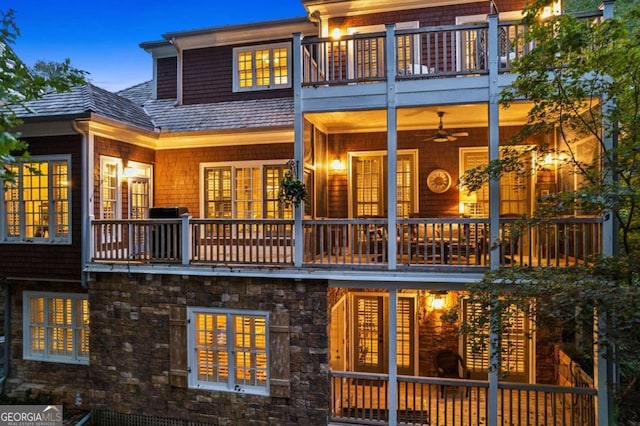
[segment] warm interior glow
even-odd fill
[[[468,193],[464,190],[461,190],[459,197],[459,213],[464,214],[469,214],[469,206],[473,204],[477,203],[477,192]]]
[[[336,39],[340,39],[342,35],[342,32],[340,28],[334,28],[332,32],[332,38],[338,40]]]
[[[561,14],[561,3],[559,0],[555,0],[549,5],[544,7],[541,16],[542,20],[548,18],[552,16],[557,16]]]

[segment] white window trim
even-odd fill
[[[104,167],[108,164],[116,165],[118,175],[116,185],[117,185],[116,198],[115,215],[114,219],[117,220],[122,219],[122,190],[123,168],[123,164],[122,159],[114,157],[104,156],[100,156],[99,197],[100,195],[99,204],[99,217],[101,220],[104,216],[103,203],[103,175]]]
[[[54,155],[32,156],[24,163],[37,163],[63,161],[67,162],[67,201],[69,206],[67,215],[68,233],[67,237],[56,237],[48,230],[48,237],[32,237],[27,238],[25,228],[26,215],[24,210],[23,195],[19,192],[20,206],[19,214],[20,220],[20,236],[8,236],[7,212],[6,201],[3,196],[0,208],[2,218],[0,221],[0,227],[3,243],[31,243],[36,244],[40,243],[55,244],[70,244],[72,240],[72,213],[71,172],[72,164],[70,155],[64,155]],[[49,175],[49,180],[47,183],[48,194],[49,200],[53,200],[53,187],[51,184],[51,175]],[[54,222],[49,220],[49,228],[55,226]],[[22,185],[18,177],[19,190],[22,190]],[[51,219],[51,209],[49,212]]]
[[[45,353],[43,354],[33,354],[31,351],[31,340],[30,305],[29,300],[33,297],[45,299],[45,309],[47,299],[54,298],[58,298],[78,300],[88,300],[88,294],[27,291],[23,291],[23,359],[41,361],[71,364],[89,365],[89,357],[78,356],[78,347],[80,343],[76,340],[78,327],[76,323],[77,315],[74,302],[73,307],[73,347],[74,353],[73,357],[50,355],[48,353],[48,337],[45,329]],[[48,324],[47,315],[45,310],[45,328]]]
[[[264,173],[264,166],[272,166],[286,165],[288,159],[275,159],[273,160],[251,161],[227,162],[212,162],[200,163],[199,168],[199,210],[201,213],[201,217],[205,217],[206,205],[205,184],[205,169],[216,167],[231,167],[233,170],[237,168],[261,168]],[[232,218],[236,218],[236,202],[235,195],[232,195]],[[235,180],[232,175],[232,194],[235,194]],[[262,191],[264,194],[264,182],[261,180]]]
[[[233,48],[233,92],[247,92],[279,89],[292,87],[292,50],[291,43],[287,42],[277,43],[239,47]],[[255,55],[253,55],[254,64],[253,69],[254,74],[253,76],[254,82],[252,87],[240,87],[238,63],[238,54],[245,52],[254,52],[257,50],[263,50],[268,49],[271,55],[272,50],[285,47],[287,51],[287,84],[277,84],[273,83],[273,72],[271,72],[270,83],[268,86],[257,86],[255,82]]]
[[[269,312],[265,311],[211,308],[193,307],[187,307],[187,336],[188,366],[188,386],[191,388],[259,395],[269,395],[270,371],[270,363],[271,361],[269,339]],[[266,345],[267,369],[266,385],[263,387],[242,385],[236,384],[234,380],[235,362],[231,353],[232,342],[227,332],[228,357],[229,363],[228,367],[229,381],[225,383],[221,382],[216,382],[202,381],[198,379],[197,363],[195,347],[195,317],[196,313],[226,315],[228,319],[237,315],[263,317],[265,318]],[[228,320],[228,327],[231,327],[232,322]]]
[[[352,169],[353,158],[371,156],[379,156],[388,158],[387,151],[385,150],[378,150],[374,151],[359,151],[349,152],[347,156],[347,169],[349,186],[348,184],[348,207],[349,215],[353,216],[354,200],[354,196],[351,182],[355,179],[354,172]],[[413,185],[414,209],[417,209],[419,205],[419,176],[418,160],[419,156],[418,149],[401,149],[397,151],[397,155],[408,155],[412,156],[413,165],[415,173],[414,173],[412,185]],[[387,183],[383,181],[383,190],[385,194],[387,191]]]

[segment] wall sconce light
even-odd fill
[[[336,28],[333,29],[332,34],[332,38],[336,40],[338,40],[341,38],[342,34],[342,33],[341,29],[336,27]]]
[[[331,167],[333,171],[343,171],[345,168],[344,164],[339,157],[335,157],[337,158],[334,158],[331,164]]]
[[[446,302],[447,292],[431,292],[431,308],[434,310],[440,310],[444,308],[446,304]]]

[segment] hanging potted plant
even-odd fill
[[[299,207],[300,203],[307,200],[308,197],[305,184],[297,177],[296,172],[295,160],[291,160],[286,163],[289,168],[284,174],[284,176],[280,183],[279,194],[279,202],[284,204],[287,207],[294,205],[295,207]]]

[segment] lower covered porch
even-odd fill
[[[332,423],[378,424],[382,425],[395,424],[418,425],[488,425],[489,410],[496,409],[498,425],[595,425],[595,402],[596,392],[594,388],[527,384],[508,382],[498,382],[496,398],[491,398],[487,381],[436,378],[432,377],[398,376],[395,385],[396,405],[392,408],[388,402],[391,395],[388,375],[378,375],[343,372],[331,372],[332,409],[331,418]],[[390,409],[394,409],[396,413],[390,413]]]
[[[461,325],[477,308],[467,302],[467,292],[460,290],[411,289],[391,290],[367,288],[331,288],[330,293],[329,355],[331,392],[330,424],[421,425],[597,425],[597,391],[591,376],[566,351],[572,342],[564,342],[570,334],[561,330],[536,330],[531,319],[521,315],[501,332],[500,366],[497,372],[490,372],[488,343],[460,332]]]

